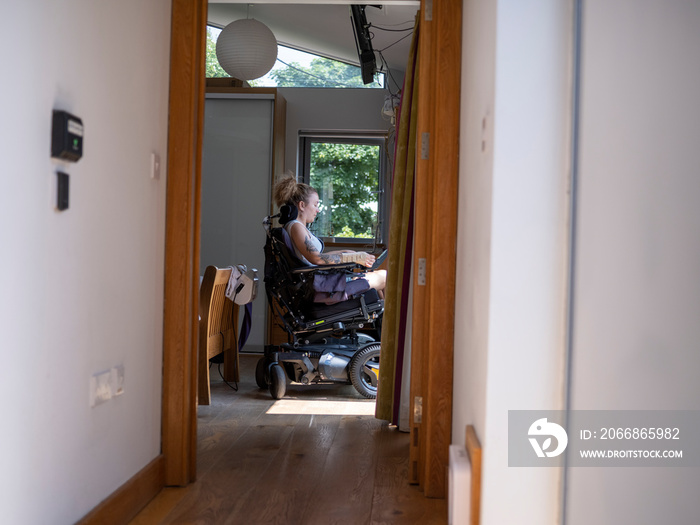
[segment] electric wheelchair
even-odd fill
[[[360,272],[366,268],[354,263],[312,266],[304,265],[296,256],[289,235],[283,227],[272,227],[272,220],[281,216],[280,222],[285,223],[296,216],[294,206],[284,205],[278,214],[267,217],[262,221],[266,232],[264,281],[269,305],[273,314],[287,334],[289,342],[278,345],[266,345],[264,356],[257,362],[255,378],[259,388],[268,388],[274,400],[282,398],[286,390],[287,380],[304,385],[322,383],[337,383],[352,384],[357,391],[366,398],[375,398],[379,373],[380,335],[384,303]]]

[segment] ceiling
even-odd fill
[[[305,0],[312,3],[269,3],[265,1],[253,4],[227,1],[221,2],[209,2],[208,20],[210,24],[222,27],[235,20],[250,17],[262,22],[270,28],[279,43],[358,65],[358,58],[350,14],[349,3],[367,4],[363,1],[331,0],[326,3],[317,3],[322,0]],[[365,12],[368,22],[379,27],[397,30],[413,27],[419,4],[417,0],[390,0],[379,7],[368,5]],[[397,78],[402,77],[406,67],[411,40],[411,31],[386,31],[375,28],[369,28],[373,35],[372,42],[375,51],[381,51],[391,70],[399,72]],[[377,53],[377,68],[381,66],[380,58]],[[406,38],[395,44],[402,36]]]

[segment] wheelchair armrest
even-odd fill
[[[351,263],[345,263],[329,265],[316,265],[300,267],[294,268],[290,270],[290,273],[295,274],[299,274],[310,273],[321,270],[327,270],[336,269],[341,270],[368,269],[363,266],[353,262]]]

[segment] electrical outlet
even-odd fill
[[[110,400],[112,396],[111,377],[111,371],[109,370],[93,375],[90,379],[90,406],[93,407],[97,406]]]
[[[116,366],[111,369],[111,380],[112,392],[114,397],[121,395],[124,391],[124,366]]]

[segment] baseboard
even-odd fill
[[[252,344],[246,344],[243,349],[239,353],[240,355],[251,354],[258,354],[262,355],[264,352],[264,345]]]
[[[119,525],[126,524],[156,496],[165,485],[164,466],[164,456],[160,455],[156,458],[108,497],[77,523],[77,525]]]

